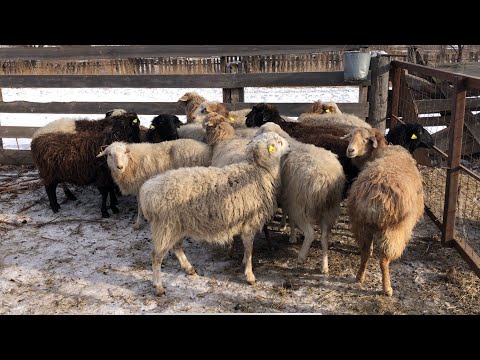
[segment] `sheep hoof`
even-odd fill
[[[282,225],[284,226],[279,226],[278,230],[283,232],[286,231],[287,227],[286,225]]]
[[[299,265],[303,265],[305,261],[305,258],[299,257],[298,256],[297,263]]]
[[[140,226],[140,224],[139,223],[135,223],[133,226],[134,231],[135,230],[139,230]]]
[[[249,274],[245,276],[247,277],[246,278],[249,285],[254,285],[256,281],[256,279],[254,275],[253,274]]]
[[[74,193],[68,192],[70,193],[65,193],[66,197],[70,200],[75,201],[78,199],[72,194]]]
[[[322,267],[321,272],[323,274],[328,274],[329,270],[328,267]]]
[[[157,287],[156,290],[156,295],[159,296],[165,295],[165,290],[163,286],[159,287]]]
[[[110,216],[108,212],[109,211],[102,211],[102,218],[109,218]]]
[[[191,268],[185,269],[186,274],[191,275],[197,275],[196,271],[194,267],[189,267]]]
[[[363,275],[357,275],[357,277],[356,278],[359,283],[363,283],[364,282],[366,277],[364,273]]]
[[[111,207],[110,205],[112,211],[114,214],[118,214],[119,213],[119,209],[113,204],[111,204]]]
[[[386,289],[384,289],[384,294],[387,296],[391,297],[393,294],[393,289],[390,287]]]

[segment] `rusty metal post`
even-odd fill
[[[455,222],[459,180],[462,142],[464,123],[465,108],[466,102],[466,90],[464,85],[465,77],[457,76],[454,82],[454,97],[452,100],[452,113],[454,116],[453,120],[450,124],[449,133],[448,165],[445,194],[445,201],[443,217],[444,228],[442,232],[442,245],[447,246],[453,246],[453,241],[455,234]]]
[[[391,80],[392,82],[392,94],[391,113],[389,117],[390,119],[390,129],[398,125],[398,121],[394,116],[399,117],[399,105],[400,89],[402,78],[402,74],[403,70],[396,66],[393,70],[393,76]]]

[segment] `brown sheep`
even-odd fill
[[[423,215],[424,205],[424,196],[421,176],[416,166],[416,162],[408,151],[399,145],[387,145],[385,141],[378,141],[378,130],[357,128],[347,137],[351,138],[347,154],[351,158],[358,156],[362,159],[363,164],[359,175],[353,183],[347,198],[347,207],[350,219],[351,229],[361,251],[361,261],[357,276],[358,282],[364,282],[367,262],[373,251],[373,241],[376,241],[381,253],[380,266],[382,273],[383,291],[385,295],[390,296],[394,293],[390,282],[389,263],[401,256],[411,236],[414,226]]]

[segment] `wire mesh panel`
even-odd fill
[[[480,277],[480,79],[451,73],[417,65],[397,61],[393,61],[394,87],[392,103],[392,120],[408,123],[418,123],[428,130],[434,141],[434,149],[424,150],[427,159],[420,163],[415,153],[424,182],[425,204],[427,213],[442,231],[442,241],[455,247]]]

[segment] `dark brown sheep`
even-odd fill
[[[117,203],[114,191],[114,183],[105,159],[97,159],[96,156],[104,146],[108,145],[114,141],[140,142],[139,133],[139,121],[136,113],[126,113],[117,117],[113,123],[110,131],[98,132],[85,131],[74,134],[66,133],[47,133],[32,140],[31,147],[32,156],[35,164],[44,183],[49,200],[51,209],[56,213],[60,209],[56,195],[56,188],[59,183],[67,182],[79,185],[95,184],[102,195],[102,202],[101,211],[103,217],[109,217],[106,205],[107,196],[110,192],[110,207],[114,213],[118,213]]]

